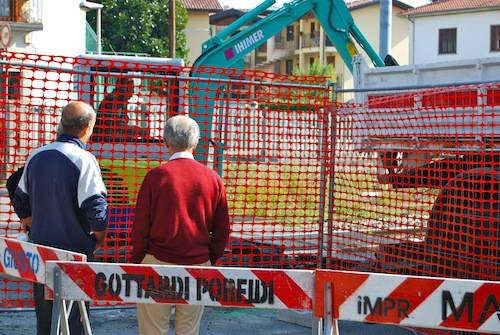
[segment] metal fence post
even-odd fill
[[[53,304],[52,308],[51,329],[51,335],[59,335],[60,322],[61,316],[61,310],[66,308],[61,305],[65,303],[61,298],[61,272],[59,268],[55,267],[53,272],[54,290]]]
[[[327,166],[329,163],[328,154],[331,150],[331,143],[328,138],[330,129],[329,116],[329,111],[327,107],[321,116],[322,131],[320,139],[320,146],[319,144],[321,158],[320,187],[319,195],[320,199],[319,214],[319,233],[318,260],[318,268],[324,268],[325,264],[324,259],[324,236],[325,228],[329,229],[327,221],[327,227],[325,227],[325,214],[327,194],[327,183],[328,179],[326,176]],[[330,83],[327,83],[327,94],[329,94],[332,87]]]
[[[332,108],[329,113],[330,123],[330,141],[331,145],[329,165],[330,166],[329,171],[328,200],[328,215],[327,219],[328,225],[326,247],[327,261],[330,259],[332,250],[333,238],[332,236],[333,232],[333,217],[335,202],[334,203],[335,173],[335,169],[337,145],[337,114],[338,92],[336,83],[332,83]]]
[[[325,297],[324,295],[325,302],[325,321],[324,323],[325,327],[325,331],[324,335],[340,335],[338,323],[338,319],[334,319],[333,307],[332,290],[332,283],[325,283]]]

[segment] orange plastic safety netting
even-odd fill
[[[170,115],[187,112],[201,124],[202,136],[195,158],[215,169],[224,179],[229,201],[232,231],[222,265],[311,269],[318,267],[396,273],[496,280],[500,278],[499,196],[500,86],[496,84],[438,88],[401,93],[359,93],[360,104],[331,104],[331,91],[324,78],[286,76],[256,71],[213,68],[189,68],[174,60],[126,58],[99,56],[72,58],[3,53],[0,88],[0,230],[2,235],[15,235],[19,230],[19,220],[12,210],[5,186],[6,179],[23,164],[32,150],[55,139],[62,106],[73,100],[82,100],[95,106],[98,120],[88,148],[98,159],[109,194],[110,220],[105,248],[97,253],[97,259],[110,262],[125,262],[130,252],[130,230],[133,223],[135,199],[143,178],[148,171],[168,159],[162,136],[163,125]],[[3,279],[0,283],[1,306],[31,306],[30,284]]]
[[[317,266],[320,237],[318,233],[325,211],[325,197],[320,193],[326,190],[325,170],[329,152],[329,124],[328,116],[329,88],[324,78],[282,76],[265,72],[229,69],[185,67],[177,60],[125,58],[109,56],[92,56],[75,58],[3,53],[3,70],[0,75],[1,101],[0,180],[2,192],[0,212],[1,235],[16,235],[20,228],[18,218],[13,212],[5,187],[6,179],[18,168],[22,166],[33,149],[55,140],[62,107],[72,100],[82,100],[92,105],[97,112],[97,123],[87,149],[97,157],[107,189],[110,214],[106,246],[96,254],[97,261],[126,262],[130,253],[130,232],[133,222],[136,197],[143,178],[149,170],[168,160],[167,150],[162,140],[163,125],[169,116],[179,113],[187,113],[198,121],[202,133],[195,157],[216,170],[223,178],[228,196],[231,219],[231,237],[222,261],[223,265],[260,267],[313,268]],[[0,284],[2,306],[29,306],[31,302],[30,284],[4,279]]]
[[[491,280],[500,279],[500,84],[489,84],[453,87],[441,87],[404,93],[378,92],[357,92],[361,104],[340,104],[336,106],[335,147],[332,176],[333,192],[327,206],[332,209],[329,219],[326,250],[329,267],[367,271]]]

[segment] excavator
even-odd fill
[[[186,79],[182,70],[176,73],[175,68],[182,68],[183,61],[178,59],[164,59],[145,57],[132,57],[101,55],[84,55],[85,64],[77,67],[79,72],[94,72],[103,65],[107,67],[131,61],[158,66],[170,66],[172,71],[164,74],[171,75],[165,86],[172,91],[165,94],[171,101],[165,103],[168,116],[188,111],[200,124],[202,137],[195,157],[206,164],[210,152],[215,152],[218,159],[217,171],[221,172],[221,163],[223,155],[223,144],[211,138],[213,123],[213,115],[217,100],[217,92],[224,92],[224,86],[219,79],[224,79],[222,73],[196,70],[202,68],[231,68],[235,74],[244,67],[244,57],[306,14],[311,13],[315,15],[350,71],[353,71],[353,59],[363,58],[356,44],[363,49],[375,67],[397,64],[390,54],[382,60],[355,23],[351,14],[343,0],[295,0],[285,4],[280,8],[263,17],[258,17],[275,3],[275,0],[266,0],[258,6],[203,43],[201,54],[194,63],[190,75],[192,80]],[[83,100],[93,102],[97,108],[102,97],[103,84],[98,83],[89,76],[82,76],[81,83],[77,84],[82,86]],[[111,72],[123,73],[127,69],[116,69],[110,68]],[[147,72],[139,68],[138,74]],[[189,102],[185,99],[186,95],[190,98]],[[141,108],[133,107],[134,111]]]
[[[263,44],[287,27],[309,13],[313,13],[351,72],[353,71],[353,60],[361,55],[356,44],[364,51],[375,67],[382,67],[388,65],[397,65],[396,61],[389,55],[382,60],[355,23],[353,18],[344,0],[295,0],[285,4],[280,8],[261,18],[258,17],[274,4],[276,0],[266,0],[258,6],[241,17],[210,39],[203,43],[202,52],[195,62],[193,68],[204,67],[243,69],[244,63],[244,57]],[[214,80],[222,76],[212,73],[200,73],[199,76],[212,79],[196,83],[196,90],[190,90],[191,106],[204,106],[190,109],[190,115],[195,118],[201,126],[202,139],[199,148],[205,151],[208,146],[206,138],[209,138],[212,130],[212,114],[217,92],[222,90],[218,81]],[[213,140],[208,140],[215,148],[216,155],[220,157],[223,153],[223,145]],[[201,152],[197,152],[197,158],[203,161],[207,158]],[[216,169],[220,171],[220,166]]]

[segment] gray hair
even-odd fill
[[[72,102],[67,105],[63,108],[61,119],[58,128],[58,134],[60,133],[70,135],[77,137],[86,127],[95,122],[96,118],[96,114],[93,108],[89,105],[85,103],[76,101],[78,102]]]
[[[165,126],[163,135],[164,139],[169,146],[176,150],[185,150],[193,148],[197,146],[200,136],[200,130],[198,125],[195,120],[185,115],[177,115],[168,119]]]

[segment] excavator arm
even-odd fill
[[[242,26],[252,21],[265,10],[275,3],[275,0],[267,0],[253,10],[249,12],[212,38],[203,44],[202,53],[195,62],[193,66],[208,66],[238,68],[243,58],[282,30],[308,13],[313,12],[351,72],[353,68],[352,61],[354,56],[359,54],[354,41],[364,50],[375,66],[385,66],[383,62],[356,25],[344,1],[340,0],[297,0],[284,4],[282,8],[275,11],[246,28],[237,32]]]
[[[275,3],[275,0],[267,0],[237,20],[202,45],[202,53],[195,62],[191,77],[200,77],[199,80],[190,83],[190,95],[192,109],[189,114],[200,123],[201,136],[198,148],[195,155],[198,160],[207,163],[209,146],[213,144],[218,163],[217,169],[220,173],[224,145],[211,137],[213,112],[216,99],[216,92],[223,91],[220,82],[222,75],[200,71],[195,71],[197,67],[205,66],[238,69],[242,69],[244,57],[291,24],[310,12],[315,15],[351,72],[353,68],[353,58],[359,54],[354,41],[364,50],[375,66],[384,66],[384,63],[355,24],[351,14],[343,0],[297,0],[283,5],[283,7],[254,22],[259,15]],[[240,30],[245,24],[250,26]]]

